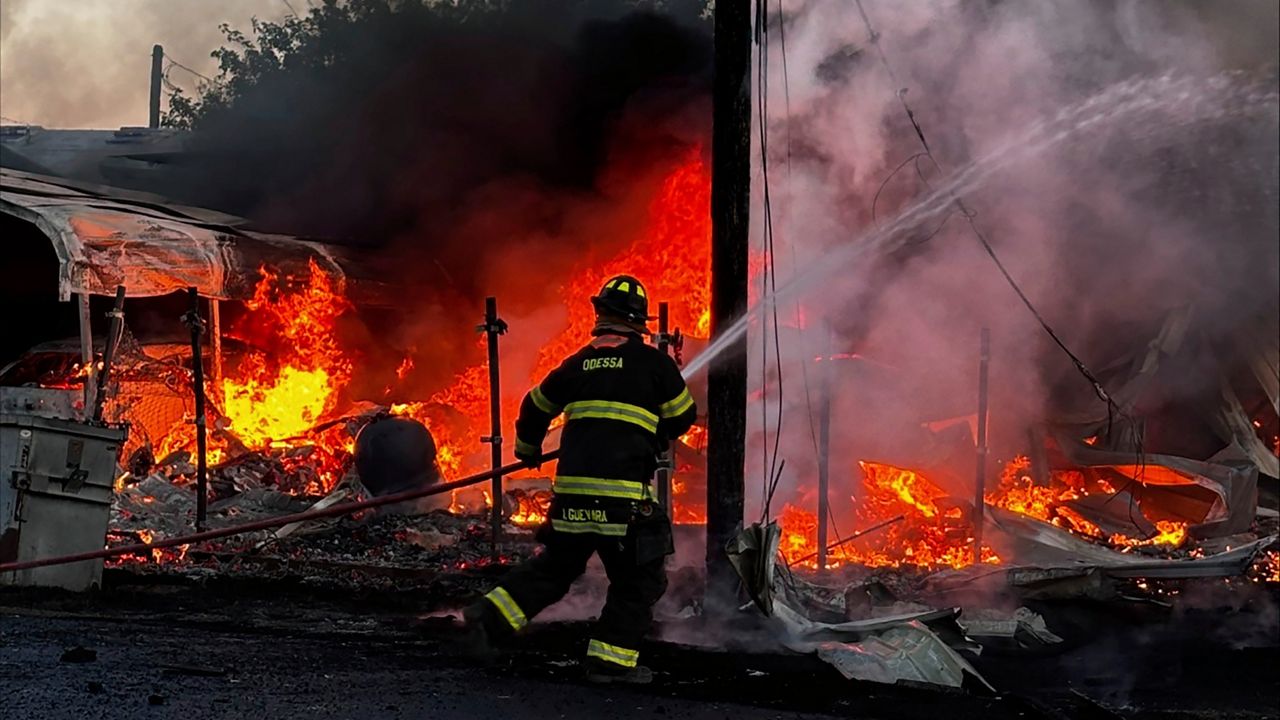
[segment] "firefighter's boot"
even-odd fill
[[[588,681],[597,684],[616,684],[647,685],[653,681],[653,673],[649,668],[639,665],[628,668],[613,663],[590,659],[586,663],[586,676]]]
[[[460,648],[464,655],[473,660],[485,663],[491,663],[496,657],[496,653],[491,642],[489,626],[491,622],[490,616],[491,610],[487,601],[482,600],[464,609],[463,613],[464,625],[464,631]]]

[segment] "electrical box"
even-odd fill
[[[104,547],[114,490],[118,456],[128,433],[127,426],[90,424],[31,413],[0,411],[0,562],[18,562],[95,551]],[[0,573],[0,585],[48,586],[83,591],[101,583],[103,561],[98,559],[62,565]]]

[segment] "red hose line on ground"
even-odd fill
[[[123,546],[70,555],[19,562],[0,563],[0,573],[8,572],[132,554],[146,553],[150,550],[194,543],[305,521],[339,516],[365,509],[403,502],[450,491],[509,474],[528,467],[524,462],[516,462],[501,467],[449,482],[356,502],[346,503],[315,511],[306,511],[244,524],[146,543]],[[559,450],[543,454],[543,462],[558,458]]]

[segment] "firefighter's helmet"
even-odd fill
[[[606,281],[599,294],[591,299],[597,313],[617,315],[633,323],[641,323],[653,319],[648,314],[648,301],[646,289],[635,277],[627,275],[617,275]]]

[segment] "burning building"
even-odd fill
[[[757,69],[795,105],[757,117],[758,190],[749,284],[748,519],[777,520],[755,549],[799,577],[830,585],[887,577],[941,583],[1038,572],[1099,571],[1111,578],[1228,576],[1248,566],[1276,526],[1259,502],[1280,476],[1280,347],[1267,262],[1275,258],[1275,92],[1257,91],[1254,78],[1220,75],[1210,46],[1176,77],[1131,82],[1127,71],[1152,59],[1151,39],[1099,10],[1087,22],[1115,33],[1113,53],[1089,72],[1051,73],[1066,48],[1050,18],[991,3],[931,10],[885,9],[885,45],[926,99],[906,122],[868,27],[834,20],[838,10],[798,5],[773,19],[794,43],[789,76],[780,46],[761,48]],[[264,123],[245,129],[216,114],[190,141],[206,165],[171,168],[175,196],[219,208],[218,214],[6,170],[1,208],[41,271],[16,270],[4,287],[22,299],[57,278],[57,301],[129,291],[128,326],[106,413],[133,426],[121,461],[111,544],[181,537],[191,526],[196,478],[192,359],[149,334],[182,330],[177,292],[193,286],[219,310],[209,314],[208,442],[210,522],[214,528],[361,494],[353,457],[358,432],[388,414],[419,421],[430,431],[439,478],[446,482],[489,469],[492,402],[509,424],[525,391],[590,334],[589,296],[611,274],[635,274],[669,310],[700,408],[706,406],[701,370],[717,347],[711,336],[710,143],[706,29],[644,15],[590,21],[573,41],[526,28],[539,42],[498,52],[474,38],[429,44],[398,33],[365,63],[385,62],[392,49],[413,60],[376,92],[344,75],[317,118],[281,112],[269,82],[245,99]],[[380,514],[359,551],[394,565],[406,548],[464,569],[493,561],[479,521],[498,505],[516,549],[546,514],[552,466],[508,477],[501,497],[477,485],[410,509],[434,515],[431,528]],[[83,396],[97,362],[95,343],[40,348],[31,330],[0,379]],[[695,543],[707,518],[705,420],[675,444],[671,515]],[[177,569],[251,555],[307,531],[297,527],[215,546],[153,549],[148,568]],[[501,395],[492,398],[484,334],[475,334],[484,296],[497,296],[502,316]],[[969,78],[992,76],[998,47],[1027,61],[1009,87],[984,87]],[[92,300],[80,316],[61,305],[60,337],[101,336]],[[436,66],[474,59],[479,86],[504,92],[464,94]],[[980,329],[991,328],[989,393],[979,401]],[[356,108],[384,125],[356,130],[338,121]],[[949,22],[976,31],[961,48],[936,28]],[[517,112],[500,103],[515,93],[536,98]],[[468,97],[444,120],[437,108],[455,94]],[[1222,233],[1222,252],[1206,252],[1199,239]],[[926,128],[938,156],[914,149]],[[779,591],[771,579],[751,587],[757,598]],[[1219,208],[1202,198],[1205,185],[1222,189]],[[638,52],[635,64],[617,60],[617,45]],[[1274,549],[1258,570],[1277,577]],[[269,143],[295,132],[296,146]],[[848,620],[860,607],[842,596]]]

